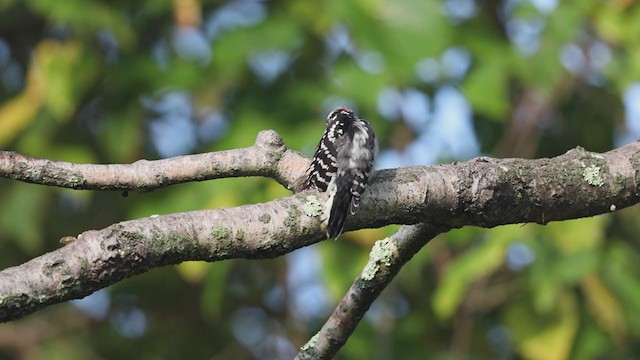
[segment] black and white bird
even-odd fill
[[[367,185],[372,170],[377,149],[377,141],[371,125],[366,121],[356,116],[353,111],[344,107],[339,107],[328,115],[326,128],[315,152],[312,162],[304,174],[293,183],[291,187],[296,191],[313,188],[329,193],[329,199],[325,205],[322,220],[326,227],[327,238],[333,238],[339,236],[343,229],[347,215],[355,213],[360,203],[360,199]]]

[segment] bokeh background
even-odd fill
[[[36,157],[82,163],[122,163],[249,146],[261,129],[275,129],[290,147],[311,155],[323,130],[325,115],[337,105],[347,105],[372,122],[381,143],[377,168],[444,163],[481,156],[534,158],[556,156],[576,146],[603,152],[640,137],[640,2],[633,0],[330,0],[324,1],[260,0],[202,1],[0,0],[0,148]],[[492,229],[462,228],[437,237],[413,259],[375,303],[337,358],[344,359],[564,359],[631,358],[640,352],[640,296],[639,209],[635,207],[607,215],[540,226],[535,224],[505,226]],[[393,232],[397,226],[347,233],[337,241],[326,241],[271,261],[232,260],[216,263],[192,262],[152,270],[99,291],[84,299],[51,307],[0,327],[0,359],[288,359],[316,332],[364,265],[373,242]],[[58,238],[150,215],[262,202],[291,194],[274,181],[257,177],[185,184],[144,194],[63,190],[0,179],[0,268],[14,266],[59,247]]]

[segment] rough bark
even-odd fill
[[[306,160],[296,152],[287,150],[281,137],[273,131],[261,131],[252,147],[177,157],[153,161],[141,160],[131,164],[78,164],[34,158],[8,151],[0,151],[0,177],[38,184],[81,190],[149,191],[185,182],[210,180],[220,178],[251,176],[263,176],[272,178],[282,184],[289,183],[292,176],[298,172],[296,165],[301,166]]]
[[[362,272],[339,303],[332,314],[318,333],[309,340],[301,349],[295,359],[331,359],[346,342],[355,329],[357,325],[373,303],[402,267],[409,260],[426,244],[445,229],[425,223],[414,225],[406,225],[393,235],[377,242],[371,251],[369,260]]]
[[[639,202],[640,143],[636,142],[602,154],[594,153],[577,148],[557,157],[537,160],[479,158],[460,164],[410,167],[378,171],[364,195],[359,213],[347,221],[346,230],[376,227],[392,224],[426,224],[407,228],[385,241],[394,251],[386,271],[374,272],[369,284],[378,284],[368,290],[361,275],[327,324],[312,344],[316,355],[334,354],[347,337],[328,338],[322,333],[336,333],[332,328],[343,327],[349,335],[372,301],[409,258],[436,233],[467,225],[490,227],[504,224],[534,222],[541,223],[591,216],[621,209]],[[84,296],[129,276],[141,273],[151,268],[191,260],[214,261],[231,258],[255,258],[276,257],[325,238],[319,219],[320,204],[326,199],[325,194],[308,191],[284,199],[233,208],[187,212],[118,223],[101,230],[84,232],[68,245],[18,266],[0,271],[0,321],[16,319],[52,304]],[[274,131],[262,131],[253,147],[154,161],[141,161],[127,165],[83,165],[30,158],[11,152],[0,152],[0,176],[32,183],[80,189],[147,191],[187,181],[199,181],[224,177],[251,176],[271,177],[284,185],[290,184],[308,163],[307,159],[286,148],[281,138]],[[347,326],[337,317],[346,308],[354,318]],[[414,234],[425,232],[430,235],[418,240]]]

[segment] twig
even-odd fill
[[[392,236],[376,242],[370,254],[369,260],[362,272],[342,299],[333,313],[318,333],[306,344],[302,347],[296,359],[331,359],[346,342],[366,312],[374,301],[395,276],[406,262],[435,236],[446,230],[446,228],[427,224],[405,225]]]
[[[296,152],[288,150],[279,134],[272,130],[267,130],[259,133],[253,146],[246,148],[177,157],[153,161],[141,160],[131,164],[78,164],[34,158],[8,151],[0,151],[0,177],[8,178],[31,183],[81,190],[149,191],[185,182],[210,180],[220,178],[250,176],[263,176],[272,178],[284,185],[291,183],[307,164],[307,160]]]

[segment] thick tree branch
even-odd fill
[[[228,177],[261,176],[270,177],[283,184],[289,184],[307,161],[304,157],[293,151],[287,150],[280,135],[270,129],[259,133],[254,145],[247,148],[184,156],[152,161],[140,160],[130,164],[110,164],[106,165],[86,164],[78,164],[34,158],[7,151],[0,151],[0,177],[8,178],[31,183],[82,190],[149,191],[176,184],[194,181],[201,181]]]
[[[635,142],[602,154],[589,152],[581,148],[573,149],[560,156],[535,160],[478,158],[465,163],[427,167],[409,167],[377,172],[364,200],[367,206],[375,205],[371,211],[382,211],[386,214],[376,214],[377,218],[386,219],[380,223],[368,222],[366,227],[377,227],[387,223],[406,224],[426,222],[456,227],[468,225],[490,227],[506,224],[532,222],[544,224],[548,222],[593,216],[633,205],[640,201],[640,142]],[[365,225],[358,221],[358,228]],[[397,208],[389,205],[396,204]]]
[[[318,333],[306,344],[302,347],[296,359],[331,359],[346,342],[366,312],[374,301],[395,276],[407,261],[434,237],[447,228],[424,224],[406,225],[392,236],[376,242],[370,254],[369,260],[362,272],[342,299],[333,313]]]
[[[309,195],[302,194],[267,203],[212,210],[199,211],[151,217],[119,223],[97,231],[88,231],[80,234],[76,240],[58,250],[45,254],[21,265],[0,271],[0,322],[15,319],[51,304],[85,296],[127,277],[147,271],[151,268],[193,260],[215,261],[232,258],[274,258],[315,242],[323,238],[317,217],[308,215],[298,209],[304,209]]]
[[[360,212],[347,222],[346,230],[395,224],[412,224],[427,222],[444,230],[467,225],[488,227],[511,223],[536,222],[541,223],[596,215],[635,204],[639,201],[640,143],[634,143],[603,154],[591,153],[579,148],[552,159],[527,160],[517,159],[477,159],[463,164],[428,167],[411,167],[378,172],[364,196]],[[0,272],[0,321],[18,318],[50,304],[82,297],[126,277],[143,272],[153,267],[193,260],[213,261],[230,258],[276,257],[324,238],[318,219],[318,203],[325,201],[325,194],[308,192],[262,204],[160,216],[115,224],[103,230],[85,232],[69,245],[20,265]],[[214,177],[248,175],[272,176],[282,183],[290,183],[308,161],[291,151],[286,151],[281,141],[267,141],[263,149],[252,148],[227,151],[218,161],[219,169],[207,173]],[[0,160],[2,169],[17,169],[19,176],[8,177],[43,181],[47,184],[63,184],[75,176],[64,172],[43,171],[28,177],[30,165],[19,165],[15,156],[5,157]],[[194,175],[193,180],[202,180],[197,171],[185,169],[174,173],[180,181],[168,178],[153,184],[157,187],[186,180],[185,172]],[[102,188],[99,181],[110,173],[109,166],[95,168],[92,183],[85,182],[87,188]],[[129,168],[127,182],[112,178],[113,184],[130,184],[135,189],[149,189],[155,187],[133,186],[141,180]],[[257,142],[266,135],[273,140],[279,137],[274,132],[261,132]],[[151,168],[160,161],[145,163],[147,173],[156,173]],[[239,169],[234,161],[253,170]],[[242,156],[234,157],[228,154],[243,152]],[[201,165],[190,164],[197,169],[204,169]],[[117,185],[110,189],[123,189]]]

